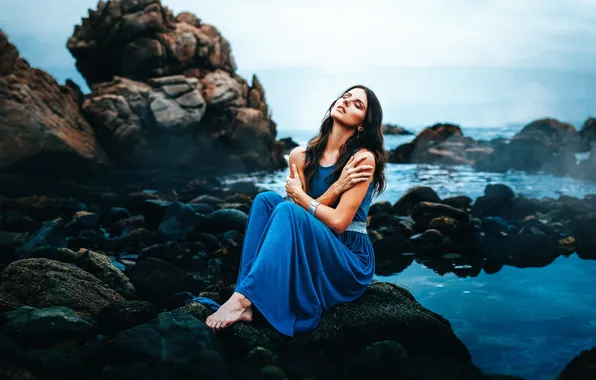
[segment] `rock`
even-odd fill
[[[96,140],[94,132],[81,113],[73,91],[69,86],[59,86],[53,77],[41,70],[31,68],[25,59],[19,58],[15,47],[8,42],[6,35],[0,32],[0,123],[0,170],[7,170],[31,173],[56,174],[88,173],[106,170],[109,166],[109,161],[105,153]]]
[[[413,135],[413,132],[411,132],[397,125],[389,124],[383,124],[382,127],[382,133],[385,135]]]
[[[86,211],[78,211],[73,217],[73,218],[70,222],[66,224],[66,228],[78,227],[81,228],[98,228],[100,223],[100,218],[101,218],[99,214],[93,213]]]
[[[106,334],[115,334],[120,332],[148,322],[154,318],[158,312],[158,308],[149,302],[145,301],[117,301],[108,305],[97,314],[98,327],[101,333]]]
[[[125,208],[119,207],[110,207],[104,218],[104,223],[108,223],[107,224],[116,222],[120,220],[129,218],[131,216],[129,211]]]
[[[277,141],[283,144],[284,155],[285,154],[289,154],[294,148],[299,146],[299,144],[294,141],[293,141],[291,137],[286,137],[288,138],[284,138]]]
[[[570,361],[557,378],[559,380],[590,380],[596,378],[596,347],[590,348],[592,349],[582,351],[580,354]]]
[[[402,272],[414,261],[413,248],[408,240],[400,237],[391,237],[378,240],[373,243],[373,246],[375,254],[375,274],[377,275],[386,276]]]
[[[573,219],[567,223],[567,226],[572,233],[577,243],[577,255],[586,259],[596,259],[596,235],[594,232],[594,226],[596,223],[596,213],[590,213],[590,214],[579,216]]]
[[[456,165],[468,165],[485,156],[493,152],[491,148],[472,139],[464,136],[459,126],[451,124],[436,124],[421,131],[413,141],[399,146],[389,152],[389,162],[396,163],[422,163]]]
[[[124,300],[122,296],[110,289],[101,281],[87,272],[73,265],[41,258],[35,258],[16,261],[7,266],[2,272],[2,281],[0,285],[0,310],[10,309],[26,305],[41,308],[60,306],[68,307],[80,315],[93,317],[104,307],[111,302]]]
[[[92,20],[84,18],[82,24],[75,27],[75,32],[66,45],[77,61],[77,67],[90,85],[110,80],[114,75],[129,76],[143,80],[150,78],[189,73],[196,69],[221,69],[232,73],[236,68],[229,44],[213,26],[196,22],[197,18],[187,13],[177,18],[157,1],[138,3],[131,1],[107,2]]]
[[[86,249],[80,249],[78,253],[78,258],[76,264],[82,269],[92,274],[121,295],[126,298],[133,298],[135,294],[135,288],[127,277],[118,269],[113,264],[109,257]]]
[[[241,211],[233,209],[221,209],[209,214],[206,219],[206,230],[211,233],[216,234],[224,232],[233,229],[243,233],[245,231],[248,215]]]
[[[440,202],[440,199],[436,192],[430,187],[416,186],[406,191],[400,198],[393,206],[393,213],[400,215],[410,215],[415,205],[421,202],[433,202],[435,203]]]
[[[580,149],[580,142],[579,135],[573,126],[553,119],[539,119],[527,125],[507,143],[496,144],[493,152],[474,164],[474,169],[484,171],[503,172],[513,169],[533,172],[542,170],[550,173],[566,175],[577,173],[577,164],[574,152]]]
[[[470,208],[473,202],[471,198],[467,196],[462,195],[460,196],[455,196],[446,198],[440,201],[440,203],[456,208],[464,210]]]
[[[117,168],[136,169],[173,169],[198,172],[278,169],[286,167],[282,144],[275,141],[276,125],[270,117],[264,90],[257,77],[253,75],[251,85],[235,73],[236,68],[229,44],[215,27],[203,23],[189,12],[176,17],[158,0],[142,3],[132,0],[123,0],[118,2],[98,3],[98,11],[90,10],[90,17],[77,26],[67,45],[77,62],[77,67],[92,89],[92,93],[85,97],[82,106],[86,117],[97,132],[98,139]]]
[[[462,232],[468,224],[470,218],[468,213],[453,207],[439,203],[427,202],[420,202],[412,209],[412,218],[415,223],[415,227],[416,231],[421,232],[427,229],[436,229],[442,232],[449,231],[453,233],[460,230],[460,224],[462,228]],[[435,228],[429,224],[434,220]],[[445,231],[435,227],[439,227],[438,226],[444,227]]]
[[[180,269],[172,264],[159,259],[149,258],[149,259],[139,262],[133,267],[127,270],[126,274],[136,289],[138,298],[153,301],[160,301],[176,293],[188,290],[195,290],[193,289],[188,289],[188,276]]]
[[[130,376],[148,379],[161,379],[164,372],[173,377],[183,379],[199,378],[204,379],[229,379],[231,376],[221,352],[219,344],[212,332],[205,324],[189,314],[170,312],[164,312],[148,323],[123,331],[114,337],[106,340],[102,343],[101,352],[105,375],[112,377],[122,378]]]
[[[160,233],[168,240],[175,241],[186,240],[188,236],[191,232],[205,228],[207,220],[204,216],[195,212],[192,207],[178,202],[173,202],[168,208],[159,228]]]
[[[46,308],[40,309],[28,306],[23,306],[12,311],[0,314],[0,324],[2,327],[0,331],[4,334],[13,338],[18,341],[31,345],[39,346],[46,345],[84,336],[91,333],[94,326],[88,319],[83,318],[68,308],[62,306],[51,308]]]
[[[39,231],[34,234],[31,234],[26,242],[16,250],[25,254],[30,253],[39,248],[45,247],[64,248],[66,247],[66,239],[63,220],[57,218],[56,220],[45,222]]]
[[[588,118],[583,125],[582,129],[578,132],[581,139],[584,151],[590,151],[596,144],[596,118]]]
[[[393,284],[373,281],[368,290],[359,298],[352,302],[338,305],[323,314],[320,322],[315,330],[295,335],[291,340],[274,331],[265,321],[254,321],[250,323],[238,323],[218,333],[224,350],[231,360],[245,357],[255,347],[259,346],[269,350],[277,355],[283,368],[295,368],[297,372],[301,368],[309,368],[314,362],[329,365],[344,361],[349,355],[360,352],[362,348],[379,341],[391,340],[399,344],[410,358],[440,358],[466,366],[471,365],[470,355],[466,347],[454,334],[448,321],[420,305],[408,291]],[[287,374],[293,378],[305,377],[304,373]]]

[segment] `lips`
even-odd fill
[[[338,106],[337,109],[344,113],[346,112],[345,108],[342,106]]]

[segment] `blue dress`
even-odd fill
[[[235,291],[246,296],[271,325],[282,334],[292,336],[297,332],[313,330],[317,325],[323,311],[343,302],[353,301],[366,290],[373,277],[375,264],[373,246],[367,233],[346,231],[339,235],[330,230],[326,225],[295,203],[286,201],[276,192],[268,191],[257,195],[250,209],[245,233],[239,274]],[[315,199],[323,194],[336,179],[324,180],[333,170],[334,166],[324,167],[319,165],[311,184],[309,195]],[[355,216],[353,221],[366,221],[374,187],[372,182]]]

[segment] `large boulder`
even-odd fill
[[[93,317],[103,308],[112,302],[125,300],[122,296],[110,288],[96,277],[72,264],[68,264],[43,258],[35,258],[16,261],[7,266],[1,273],[0,284],[0,310],[11,310],[23,306],[31,306],[39,308],[49,308],[59,306],[66,306],[81,315]]]
[[[42,70],[31,68],[25,59],[18,57],[18,51],[8,40],[6,35],[0,30],[0,98],[0,170],[24,170],[44,173],[48,171],[59,173],[79,173],[106,169],[109,165],[108,157],[96,141],[95,133],[80,111],[78,102],[80,91],[74,83],[70,82],[66,85],[60,86],[54,78]]]
[[[296,334],[292,339],[282,336],[263,320],[256,318],[250,323],[237,323],[217,333],[225,351],[232,360],[243,358],[257,345],[278,354],[283,368],[329,365],[346,360],[349,356],[359,352],[368,345],[381,341],[390,340],[398,342],[410,358],[423,359],[438,359],[459,363],[463,366],[471,365],[469,351],[454,333],[449,322],[439,315],[421,306],[408,291],[390,283],[373,281],[368,290],[355,301],[339,305],[324,313],[317,328],[310,332]],[[210,313],[203,305],[192,303],[178,310],[193,315],[204,321]]]

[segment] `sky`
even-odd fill
[[[525,123],[540,117],[552,117],[579,124],[589,116],[596,115],[596,0],[415,0],[303,0],[299,2],[282,2],[275,0],[161,0],[175,12],[189,11],[218,29],[231,44],[239,74],[248,79],[256,72],[265,88],[266,96],[279,130],[317,129],[327,107],[342,90],[356,83],[365,84],[374,90],[382,104],[386,122],[418,127],[441,121],[458,123],[463,126],[498,126],[507,123]],[[84,82],[74,67],[74,61],[65,46],[76,25],[98,2],[82,0],[21,0],[0,2],[0,26],[33,66],[46,70],[62,81],[69,77],[84,87]]]

